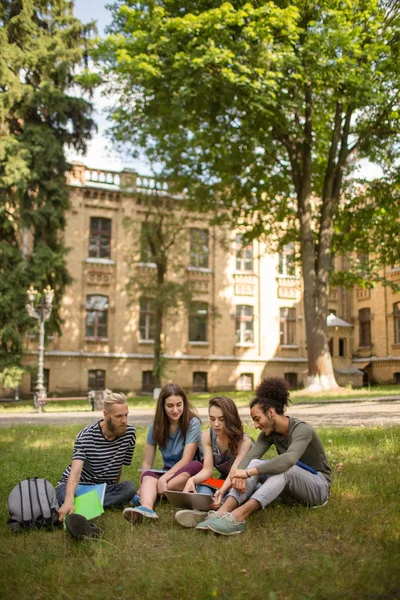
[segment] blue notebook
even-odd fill
[[[79,483],[77,487],[75,492],[75,496],[81,496],[90,492],[96,490],[99,496],[102,505],[104,504],[104,500],[106,488],[106,483],[98,484],[83,484]]]

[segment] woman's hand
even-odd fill
[[[159,495],[164,495],[166,490],[168,489],[168,483],[164,475],[158,481],[157,491]]]
[[[185,492],[190,492],[195,493],[196,491],[195,484],[192,477],[190,478],[189,478],[183,490]]]
[[[217,490],[213,497],[213,501],[210,506],[210,508],[217,510],[221,505],[222,501],[222,494],[221,490]]]

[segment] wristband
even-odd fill
[[[249,474],[247,468],[245,471],[248,479],[249,478],[251,477]]]

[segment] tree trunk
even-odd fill
[[[335,378],[328,343],[328,329],[327,325],[328,303],[328,290],[326,284],[321,282],[314,269],[310,269],[310,263],[314,263],[314,256],[309,254],[307,247],[303,248],[302,256],[304,291],[304,306],[308,361],[307,390],[314,392],[330,390],[339,388]]]

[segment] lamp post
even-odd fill
[[[28,291],[28,298],[29,302],[26,306],[27,311],[30,316],[38,320],[40,325],[39,333],[38,360],[38,372],[36,390],[34,397],[34,403],[38,408],[40,412],[44,412],[44,407],[46,403],[47,392],[44,383],[43,371],[44,359],[44,343],[45,323],[49,318],[51,314],[54,295],[54,291],[48,286],[44,291],[44,299],[43,296],[37,304],[35,300],[39,297],[37,291],[31,287]]]

